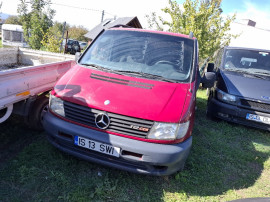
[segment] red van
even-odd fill
[[[104,31],[95,39],[79,59],[76,65],[59,80],[52,91],[50,97],[49,111],[44,118],[44,126],[48,134],[49,141],[60,150],[80,158],[116,168],[138,173],[157,175],[169,175],[183,168],[191,148],[196,96],[196,91],[199,83],[198,58],[198,47],[196,38],[182,34],[125,28],[112,28]]]

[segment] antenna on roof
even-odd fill
[[[101,25],[104,26],[105,26],[111,22],[110,18],[109,20],[107,20]]]
[[[189,36],[189,38],[193,38],[193,33],[194,32],[190,31]]]

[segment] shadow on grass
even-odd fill
[[[33,131],[25,126],[23,118],[16,115],[12,115],[8,120],[3,123],[0,124],[0,168],[6,161],[11,159],[14,157],[32,142],[37,138],[39,137],[39,133],[35,131]]]
[[[7,159],[0,168],[0,200],[6,201],[15,200],[40,200],[53,201],[57,200],[70,201],[87,201],[91,200],[114,201],[142,201],[187,200],[194,196],[198,200],[202,197],[214,197],[225,193],[230,190],[247,188],[253,185],[261,175],[264,163],[269,157],[270,137],[267,132],[251,129],[222,122],[217,123],[206,119],[205,112],[205,99],[198,98],[195,125],[193,132],[193,147],[184,170],[168,177],[155,177],[135,174],[110,168],[80,160],[59,151],[49,144],[45,137],[45,132],[41,133],[34,132],[24,127],[23,123],[13,119],[1,126],[1,151],[5,152],[2,145],[6,145],[7,153],[14,151],[8,148],[15,148],[22,143],[24,149],[17,150],[16,155],[5,155]]]

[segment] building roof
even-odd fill
[[[136,16],[134,17],[124,17],[116,19],[107,19],[105,20],[101,23],[95,27],[86,34],[84,36],[88,38],[93,40],[103,29],[113,27],[113,26],[121,24],[121,25],[125,25],[136,28],[142,28],[142,27],[137,17]]]
[[[3,24],[2,27],[3,30],[9,30],[14,31],[23,32],[23,27],[21,25],[9,24]]]

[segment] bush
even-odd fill
[[[41,42],[42,46],[44,46],[41,48],[47,51],[54,52],[59,52],[60,44],[61,46],[62,39],[60,39],[52,34],[49,30],[44,36],[42,41]]]

